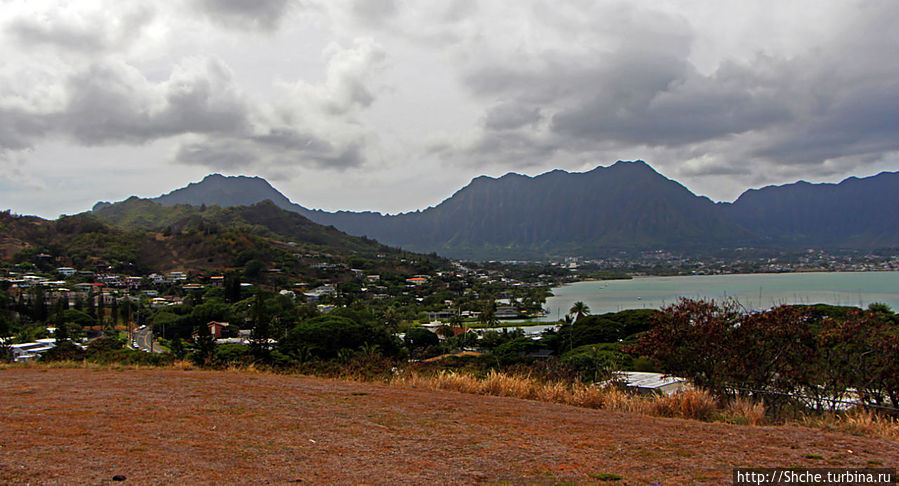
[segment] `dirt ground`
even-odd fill
[[[51,369],[37,367],[0,369],[0,484],[104,484],[124,475],[124,484],[457,484],[485,483],[538,484],[730,484],[733,467],[899,467],[899,442],[854,436],[796,427],[754,427],[648,417],[514,399],[281,375],[215,371]],[[622,479],[609,482],[600,481],[601,474],[614,474]]]

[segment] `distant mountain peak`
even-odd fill
[[[533,177],[511,171],[499,177],[479,176],[434,207],[391,215],[368,212],[310,210],[293,203],[261,177],[213,174],[155,199],[160,205],[251,206],[265,201],[256,214],[264,213],[270,204],[355,235],[373,237],[382,242],[415,251],[438,252],[446,256],[485,258],[558,255],[603,255],[613,251],[658,248],[689,251],[733,246],[780,245],[784,248],[823,246],[858,248],[897,245],[899,237],[899,173],[887,172],[864,178],[851,177],[838,184],[815,184],[802,181],[791,184],[748,190],[732,203],[714,203],[705,196],[697,196],[677,181],[664,176],[643,160],[619,161],[607,166],[598,166],[582,173],[555,169]],[[94,210],[105,208],[110,203],[98,203]]]

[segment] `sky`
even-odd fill
[[[556,168],[580,172],[622,160],[645,160],[660,173],[715,201],[731,201],[748,188],[798,181],[829,182],[899,169],[899,2],[888,0],[824,2],[817,0],[702,1],[448,0],[430,3],[401,0],[287,0],[79,1],[0,0],[0,208],[49,218],[89,210],[95,202],[158,196],[214,173],[261,176],[294,201],[309,208],[406,212],[438,204],[477,176],[515,172],[534,176]]]

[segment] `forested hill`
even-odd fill
[[[899,172],[883,172],[875,176],[864,178],[851,177],[838,184],[812,184],[802,181],[792,184],[745,191],[734,203],[723,205],[731,219],[765,239],[786,244],[839,247],[864,248],[889,247],[899,246]]]
[[[622,250],[665,249],[688,253],[720,248],[761,247],[796,249],[806,247],[858,249],[899,246],[899,195],[899,173],[886,173],[863,179],[850,178],[839,184],[797,184],[746,191],[735,203],[717,203],[696,195],[677,182],[663,176],[642,161],[620,162],[579,174],[556,170],[534,177],[511,173],[498,178],[480,176],[435,207],[397,215],[383,215],[373,212],[329,212],[311,210],[292,202],[260,177],[227,177],[216,174],[155,199],[163,207],[177,204],[239,206],[269,200],[279,208],[300,214],[319,224],[331,225],[350,234],[371,237],[385,244],[425,253],[435,252],[448,257],[485,259],[540,258],[550,255],[606,256]],[[110,206],[106,203],[98,203],[95,211]]]
[[[392,253],[397,251],[373,240],[349,235],[332,227],[320,225],[299,214],[279,208],[270,199],[248,205],[227,207],[183,204],[163,206],[151,200],[133,197],[123,202],[96,208],[92,213],[105,221],[122,228],[171,234],[194,230],[206,233],[227,230],[238,230],[264,237],[270,237],[320,251],[339,254],[355,254],[371,256],[381,253]]]
[[[439,265],[441,260],[407,253],[366,238],[350,236],[334,228],[322,226],[294,213],[280,209],[268,200],[249,206],[229,207],[180,205],[165,207],[148,200],[131,198],[123,202],[98,208],[92,213],[84,213],[52,220],[16,215],[6,212],[0,214],[0,260],[18,263],[29,262],[49,271],[58,266],[72,266],[79,269],[94,269],[134,275],[179,270],[218,273],[228,269],[242,268],[246,272],[253,265],[257,271],[267,268],[285,275],[311,275],[310,268],[314,263],[333,263],[348,267],[363,261],[389,267],[389,262],[400,262],[412,255],[417,262],[427,261]]]
[[[479,177],[439,205],[421,212],[390,216],[351,213],[317,214],[313,218],[355,234],[367,234],[385,242],[420,251],[435,251],[444,255],[488,258],[525,257],[549,254],[599,255],[613,251],[641,248],[666,248],[686,250],[711,244],[737,244],[752,237],[749,232],[726,220],[712,201],[695,195],[678,183],[659,175],[645,162],[617,162],[612,167],[599,167],[586,173],[570,173],[558,170],[535,177],[511,174],[499,178]]]

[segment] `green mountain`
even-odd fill
[[[342,254],[357,254],[371,257],[382,253],[394,253],[398,251],[370,239],[351,236],[332,227],[327,227],[313,222],[299,214],[279,208],[270,199],[248,205],[227,207],[183,204],[164,206],[150,200],[133,197],[119,203],[98,207],[92,212],[95,216],[116,226],[132,230],[158,232],[166,234],[176,234],[188,231],[197,231],[209,234],[229,230],[235,230],[262,237],[274,238],[305,249]]]
[[[677,182],[663,176],[642,161],[620,162],[579,174],[556,170],[534,177],[511,173],[499,178],[480,176],[435,207],[397,215],[384,215],[374,212],[330,212],[311,210],[292,202],[264,180],[257,177],[227,177],[216,174],[153,200],[186,218],[186,205],[234,207],[269,200],[272,206],[304,216],[315,223],[333,227],[350,234],[373,238],[385,244],[423,253],[436,252],[447,257],[485,259],[522,259],[572,255],[601,257],[623,251],[663,249],[687,253],[738,247],[800,248],[809,246],[825,248],[863,248],[899,246],[899,200],[899,173],[886,173],[866,179],[851,178],[839,184],[797,184],[746,191],[735,203],[717,203],[696,195]],[[255,224],[263,217],[258,213],[244,223]],[[94,209],[98,213],[111,205],[100,202]],[[284,235],[287,229],[283,226],[273,232]],[[155,218],[149,210],[140,218]],[[286,224],[283,214],[274,218]]]
[[[418,251],[434,251],[448,256],[486,258],[510,258],[533,257],[550,254],[599,256],[622,250],[662,248],[687,250],[725,244],[734,244],[752,237],[751,233],[724,218],[712,201],[695,195],[678,183],[662,176],[642,161],[618,163],[583,173],[573,173],[557,170],[533,177],[511,173],[499,178],[479,177],[439,205],[420,212],[389,216],[361,213],[316,214],[311,217],[324,224],[331,224],[353,234],[366,234],[385,242]]]
[[[723,205],[728,217],[760,236],[764,240],[784,245],[858,248],[899,247],[899,172],[883,172],[875,176],[863,178],[851,177],[837,184],[812,184],[802,181],[792,184],[748,190],[732,203]]]
[[[381,270],[416,273],[410,265],[440,265],[445,262],[435,258],[406,253],[366,238],[350,236],[334,228],[317,224],[298,214],[278,208],[270,201],[234,207],[176,205],[166,206],[134,197],[116,204],[98,205],[94,211],[52,220],[0,212],[0,260],[17,263],[30,263],[46,271],[63,266],[136,275],[181,270],[209,273],[238,268],[243,270],[245,276],[259,280],[266,269],[275,275],[313,280],[324,277],[324,272],[316,269],[316,264],[333,264],[329,268],[364,268],[377,273]],[[334,274],[340,270],[331,270],[327,277],[332,280],[351,276]]]

